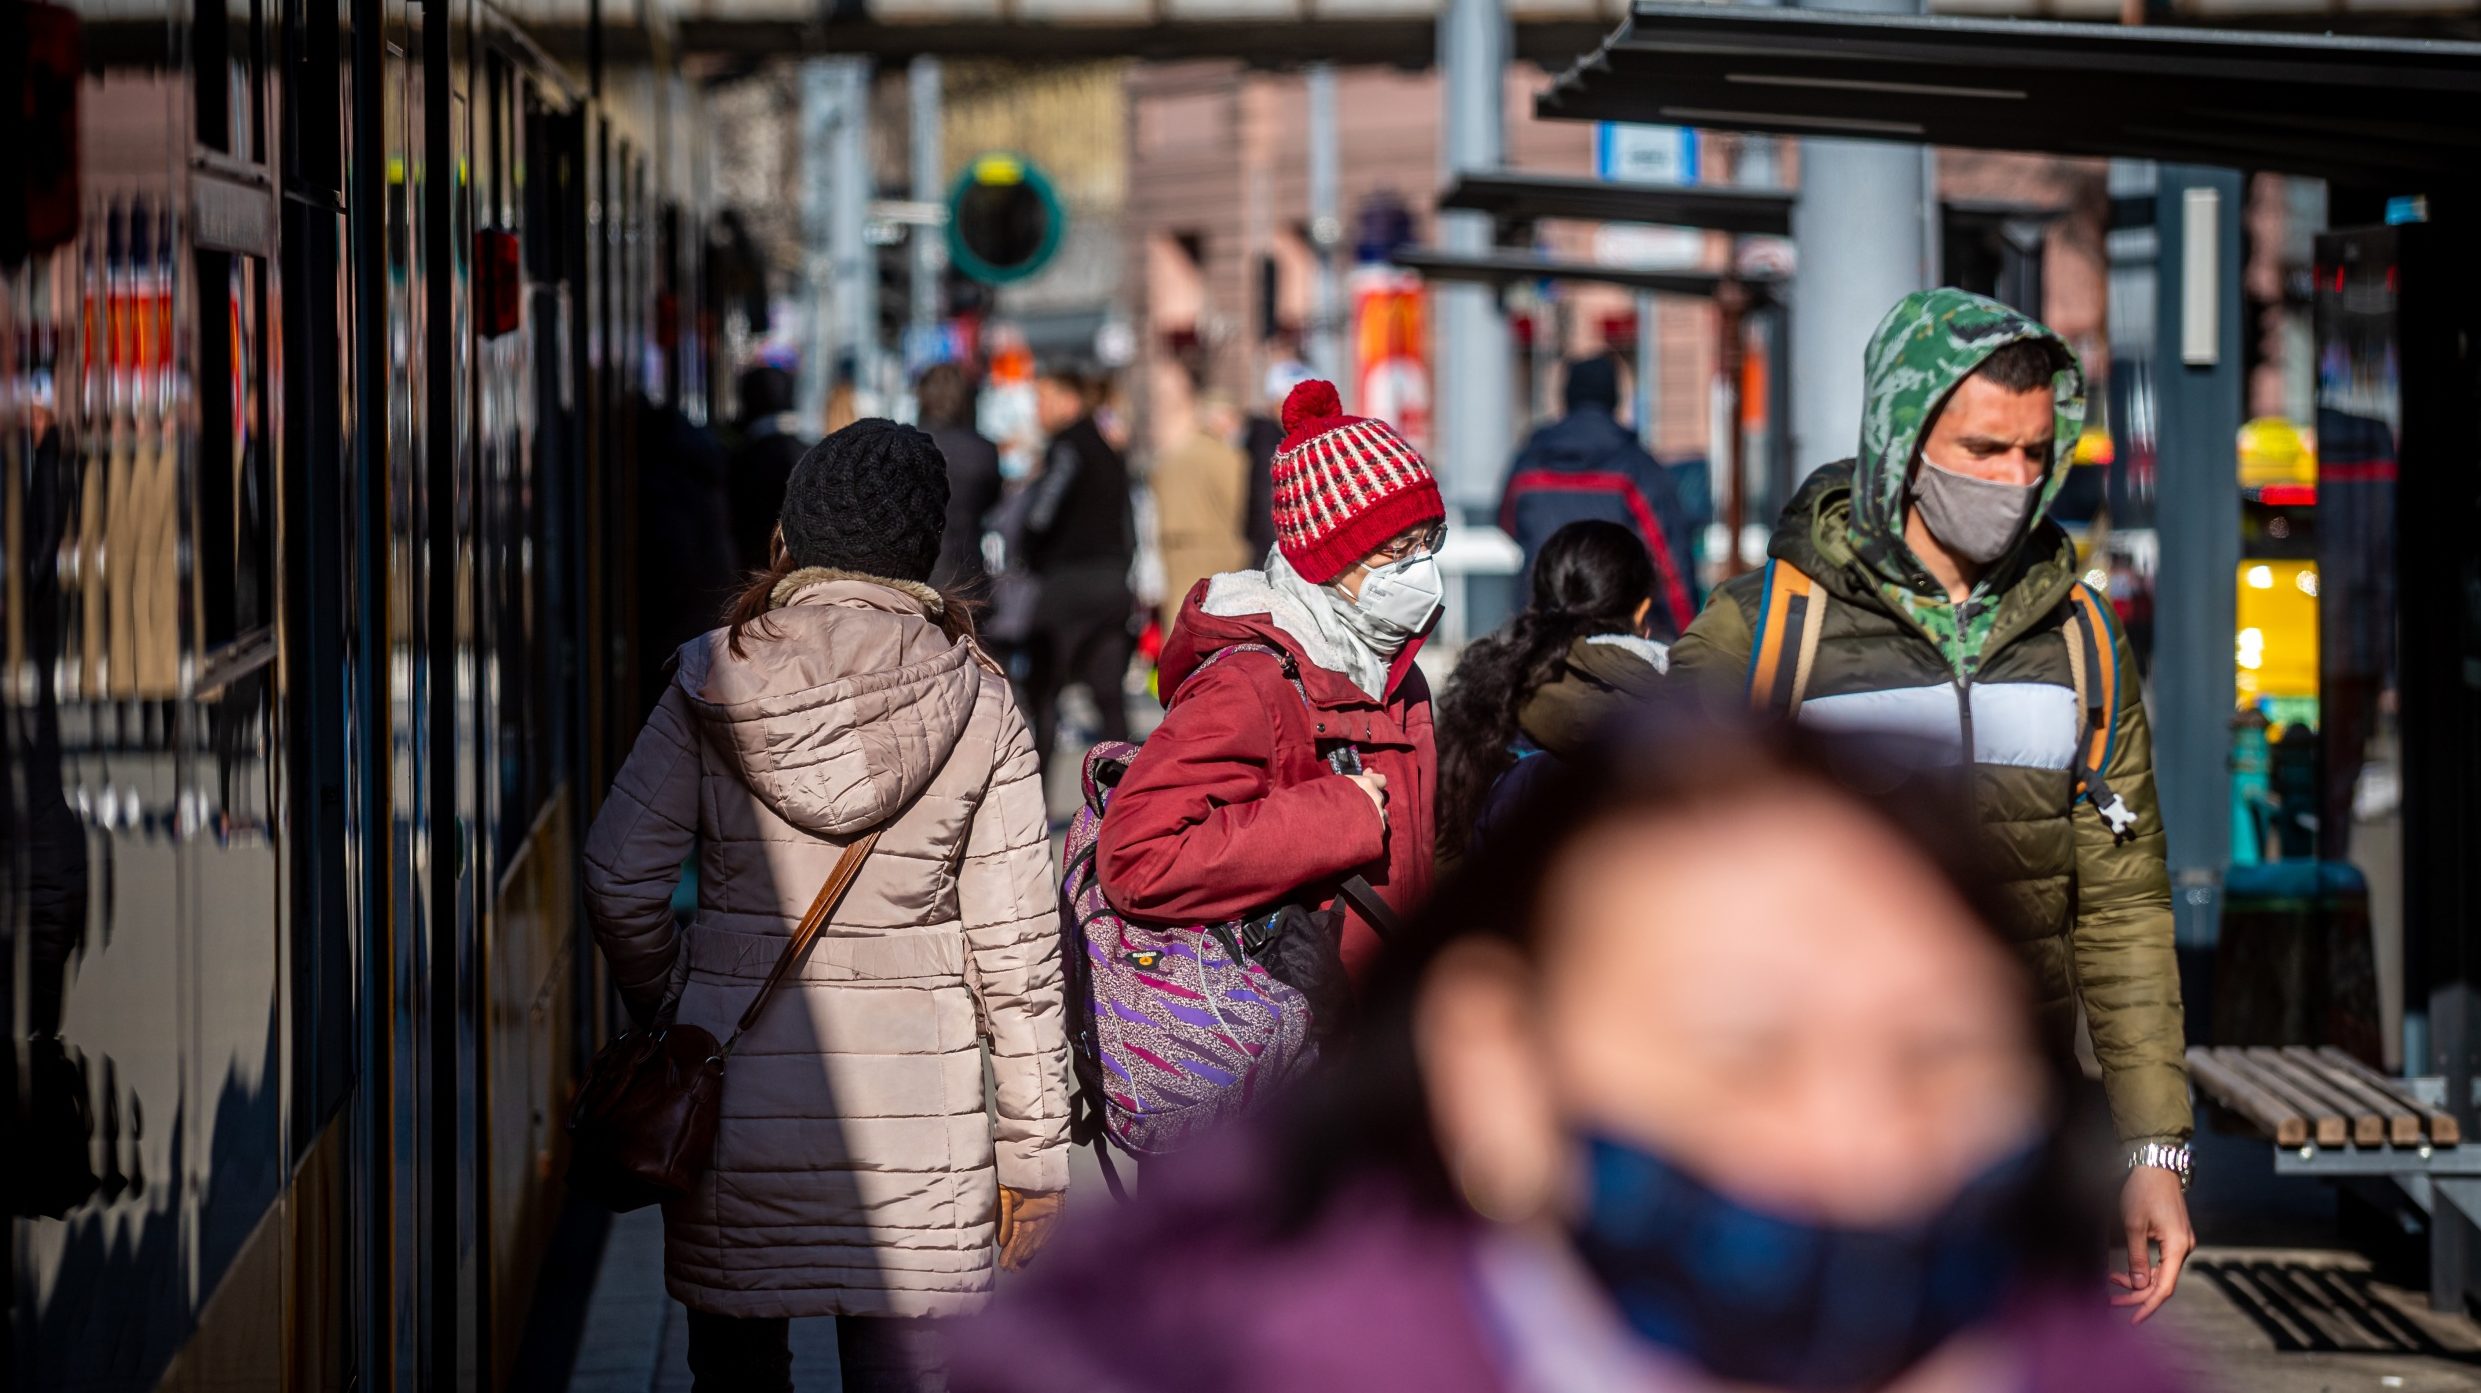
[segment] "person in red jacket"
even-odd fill
[[[1435,479],[1417,452],[1383,421],[1343,416],[1333,385],[1312,379],[1293,388],[1283,407],[1284,439],[1272,465],[1276,545],[1262,569],[1212,576],[1190,589],[1160,660],[1166,716],[1118,785],[1098,836],[1099,883],[1123,917],[1165,925],[1226,922],[1286,904],[1335,905],[1344,882],[1361,876],[1398,915],[1415,907],[1429,888],[1436,769],[1429,688],[1412,659],[1441,611],[1443,586],[1436,558],[1446,515]],[[1377,954],[1380,932],[1347,900],[1340,952],[1357,981]]]

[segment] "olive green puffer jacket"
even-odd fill
[[[2079,793],[2074,750],[2082,728],[2064,623],[2070,590],[2079,583],[2073,543],[2053,522],[2040,520],[1959,607],[1934,586],[1902,538],[1904,476],[1939,402],[1999,344],[2050,332],[1994,303],[1951,290],[1907,297],[1872,341],[1869,364],[1870,409],[1859,458],[1817,470],[1785,511],[1769,555],[1808,574],[1830,597],[1798,718],[1806,726],[1900,732],[1970,752],[1972,797],[1999,875],[2020,912],[2010,926],[2033,972],[2047,1024],[2066,1033],[2082,1004],[2122,1142],[2183,1140],[2192,1129],[2163,829],[2153,779],[2149,722],[2133,684],[2134,656],[2114,626],[2115,671],[2127,676],[2103,778],[2137,816],[2132,835],[2120,841]],[[1724,583],[1671,653],[1671,673],[1697,682],[1716,699],[1745,704],[1752,640],[1766,581],[1762,570]],[[2056,380],[2061,455],[2082,417],[2081,381],[2072,365]]]
[[[2022,910],[2016,925],[2050,1027],[2070,1031],[2082,999],[2117,1130],[2124,1142],[2184,1139],[2191,1127],[2169,892],[2146,714],[2132,693],[2123,701],[2105,779],[2139,817],[2133,838],[2117,843],[2097,812],[2079,801],[2072,762],[2077,723],[2062,604],[2075,580],[2073,546],[2052,524],[2043,524],[2049,552],[2007,588],[1975,676],[1960,682],[1927,636],[1889,611],[1841,542],[1849,505],[1849,468],[1832,465],[1812,476],[1775,538],[1771,553],[1809,573],[1831,596],[1799,719],[1810,726],[1885,729],[1962,741],[1970,712],[1974,801],[2010,896]],[[1710,690],[1738,703],[1743,696],[1763,572],[1725,582],[1671,653],[1672,674],[1712,679]],[[2119,672],[2136,671],[2124,636],[2114,634]]]

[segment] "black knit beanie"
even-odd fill
[[[780,524],[786,548],[799,566],[830,568],[893,579],[928,581],[938,560],[950,490],[944,458],[931,437],[918,429],[884,419],[868,418],[853,423],[814,444],[790,473]]]

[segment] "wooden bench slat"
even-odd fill
[[[2365,1107],[2351,1094],[2336,1087],[2316,1071],[2302,1064],[2286,1047],[2254,1047],[2251,1054],[2263,1060],[2268,1068],[2284,1077],[2324,1109],[2342,1117],[2349,1124],[2351,1144],[2360,1147],[2379,1147],[2385,1144],[2386,1133],[2384,1121],[2375,1110]]]
[[[2433,1145],[2452,1146],[2460,1144],[2461,1121],[2452,1113],[2431,1107],[2412,1096],[2400,1082],[2380,1073],[2337,1047],[2327,1046],[2318,1051],[2321,1058],[2336,1068],[2348,1073],[2398,1101],[2422,1118]]]
[[[2288,1060],[2330,1086],[2332,1090],[2367,1111],[2375,1113],[2384,1125],[2387,1143],[2399,1146],[2418,1146],[2425,1137],[2419,1113],[2396,1098],[2322,1056],[2318,1050],[2305,1046],[2290,1046],[2282,1051]]]
[[[2310,1136],[2309,1122],[2293,1108],[2240,1073],[2214,1049],[2201,1047],[2189,1051],[2190,1072],[2203,1084],[2214,1100],[2252,1122],[2274,1138],[2277,1144],[2290,1149],[2305,1144]]]
[[[2272,1094],[2308,1120],[2313,1138],[2320,1147],[2337,1147],[2349,1144],[2350,1128],[2342,1115],[2308,1094],[2284,1074],[2270,1067],[2267,1058],[2253,1049],[2229,1049],[2224,1052],[2225,1061],[2240,1069],[2257,1086]]]

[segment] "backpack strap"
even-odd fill
[[[2137,815],[2110,786],[2104,774],[2115,751],[2117,722],[2122,708],[2124,683],[2118,668],[2113,628],[2107,611],[2091,587],[2080,581],[2073,587],[2065,605],[2063,626],[2080,724],[2077,751],[2078,796],[2091,803],[2118,842],[2133,836]]]
[[[1208,655],[1179,685],[1164,703],[1167,709],[1178,700],[1189,684],[1208,668],[1230,656],[1242,653],[1257,653],[1275,658],[1306,711],[1315,712],[1293,654],[1272,645],[1260,643],[1241,643],[1224,647]],[[1358,746],[1346,740],[1327,753],[1325,760],[1331,770],[1339,774],[1356,775],[1364,771]]]
[[[1761,603],[1752,637],[1747,695],[1752,709],[1775,711],[1788,718],[1796,716],[1809,684],[1830,601],[1827,590],[1798,568],[1778,558],[1769,560],[1764,570]]]

